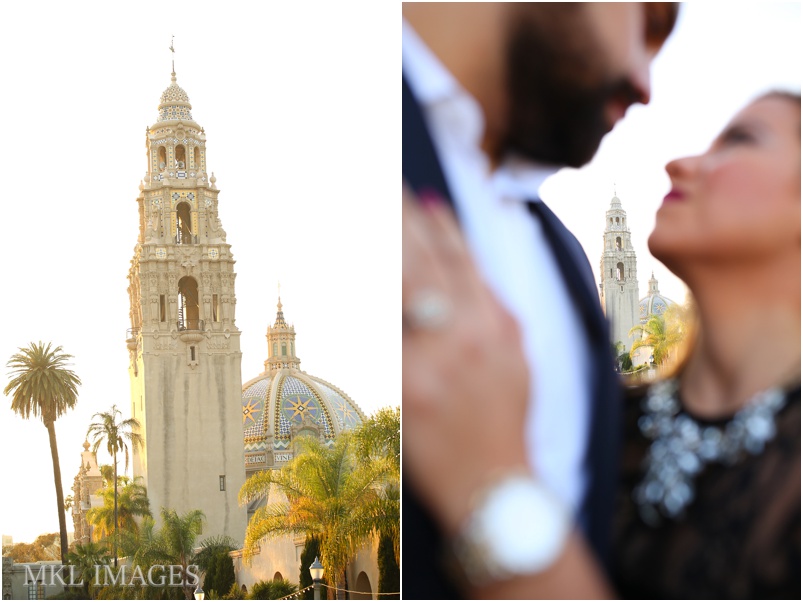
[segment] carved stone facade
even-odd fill
[[[103,501],[96,493],[103,485],[103,479],[97,461],[95,453],[89,450],[90,444],[86,441],[83,445],[84,450],[81,455],[81,463],[72,488],[73,494],[72,516],[74,528],[74,541],[79,544],[85,544],[91,541],[91,527],[88,523],[86,517],[87,511],[94,507],[102,506]]]
[[[619,199],[615,195],[606,214],[606,227],[603,235],[604,247],[600,262],[600,288],[601,302],[606,315],[611,323],[611,343],[622,342],[630,350],[634,339],[629,334],[630,329],[639,323],[639,301],[636,254],[631,242],[631,234],[626,222],[627,217]]]
[[[207,518],[203,536],[224,534],[242,542],[246,524],[246,512],[237,504],[237,495],[245,479],[242,441],[240,332],[235,324],[234,259],[218,214],[218,193],[215,176],[207,177],[206,138],[203,128],[193,120],[188,95],[177,85],[175,72],[170,85],[162,95],[158,121],[146,131],[148,167],[137,198],[140,232],[129,270],[130,328],[126,342],[130,355],[132,416],[139,420],[145,441],[143,449],[134,452],[134,476],[143,478],[155,517],[163,506],[181,512],[202,508]]]

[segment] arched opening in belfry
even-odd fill
[[[282,348],[282,356],[285,357],[287,356],[287,346],[286,342],[282,342],[281,346]]]
[[[616,249],[618,250],[622,250],[622,241],[621,237],[617,236],[615,241],[616,243]]]
[[[200,170],[201,166],[200,152],[200,148],[196,146],[194,149],[193,156],[194,162],[193,160],[193,165],[194,169],[199,170]]]
[[[620,218],[618,217],[616,217],[615,220],[617,224],[620,223]]]
[[[164,170],[166,167],[167,157],[166,153],[166,149],[164,146],[160,146],[158,150],[158,161],[160,170]]]
[[[282,574],[278,571],[276,571],[273,577],[273,580],[276,581],[281,581],[283,578]]]
[[[184,145],[178,145],[175,147],[175,151],[176,169],[184,169],[186,165],[186,153]]]
[[[199,317],[199,308],[198,285],[196,280],[189,276],[185,276],[179,281],[178,286],[179,305],[178,310],[178,330],[200,330],[202,329]]]
[[[617,273],[617,280],[621,280],[620,281],[624,279],[624,266],[622,262],[619,262],[616,269]]]
[[[181,202],[176,206],[177,221],[176,242],[179,244],[191,244],[193,240],[193,234],[191,224],[191,209],[189,204],[185,202]]]

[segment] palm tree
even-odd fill
[[[632,359],[634,351],[642,347],[652,347],[653,360],[656,365],[664,364],[671,356],[672,352],[685,340],[687,331],[681,312],[683,310],[675,310],[676,306],[672,306],[662,315],[651,314],[645,324],[635,326],[629,331],[629,335],[635,335],[639,336],[633,344],[630,353]]]
[[[105,546],[94,542],[89,542],[85,544],[76,544],[74,550],[68,553],[67,557],[67,561],[78,569],[78,580],[83,582],[83,593],[86,598],[93,599],[94,595],[90,588],[95,578],[96,572],[99,566],[108,564],[109,559],[108,552]]]
[[[117,552],[118,508],[117,477],[117,453],[123,451],[125,456],[125,468],[127,472],[129,461],[129,451],[126,441],[131,443],[132,448],[142,445],[142,436],[134,429],[139,429],[140,423],[133,417],[122,421],[117,420],[123,416],[114,404],[110,411],[94,414],[93,419],[97,417],[100,421],[91,423],[87,431],[87,439],[93,438],[93,452],[96,453],[102,442],[106,440],[106,448],[113,458],[114,475],[113,479],[114,493],[114,537],[113,544],[114,566],[118,566]]]
[[[31,416],[40,417],[48,431],[56,491],[60,531],[61,559],[65,563],[68,546],[63,491],[54,422],[68,410],[75,406],[77,399],[77,389],[81,382],[78,376],[66,367],[67,363],[73,356],[62,352],[62,347],[51,348],[51,343],[44,345],[41,341],[37,344],[32,342],[27,348],[19,348],[19,353],[14,354],[7,363],[12,377],[4,390],[4,394],[12,394],[12,410],[26,420]]]
[[[321,561],[327,572],[337,583],[344,576],[347,564],[366,541],[370,534],[379,531],[383,517],[376,515],[383,485],[393,469],[388,461],[380,461],[363,464],[356,461],[351,433],[342,433],[331,449],[315,438],[301,437],[295,441],[299,451],[294,458],[279,470],[262,471],[249,478],[240,491],[239,500],[242,505],[267,495],[272,484],[276,485],[287,499],[258,508],[247,527],[245,546],[246,553],[253,553],[260,538],[299,534],[318,537],[320,543]]]
[[[134,555],[134,564],[143,567],[150,567],[157,565],[181,567],[182,588],[186,599],[193,599],[194,585],[192,575],[188,570],[195,562],[194,548],[197,537],[201,532],[205,516],[201,510],[191,510],[180,517],[175,510],[162,508],[161,515],[163,524],[160,530],[156,533],[152,519],[145,519],[139,545]],[[227,543],[216,539],[214,546]]]
[[[111,484],[97,493],[103,498],[103,505],[90,509],[87,513],[87,519],[95,528],[93,532],[98,538],[107,537],[115,533],[116,525],[123,532],[138,534],[139,529],[136,519],[151,516],[146,488],[137,480],[133,481],[122,475],[118,480],[120,485],[117,494],[117,513],[114,512],[115,503],[115,489]]]
[[[386,463],[390,470],[383,485],[378,491],[379,495],[374,504],[373,516],[382,537],[390,539],[394,549],[396,564],[400,562],[400,463],[401,453],[400,430],[400,407],[392,408],[387,407],[379,410],[356,429],[354,435],[357,460],[362,465],[380,462]]]

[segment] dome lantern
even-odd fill
[[[300,361],[295,351],[295,332],[294,327],[286,322],[283,312],[281,300],[279,295],[277,306],[277,314],[273,326],[269,325],[266,335],[268,346],[268,359],[264,362],[265,372],[273,372],[286,368],[299,369]]]

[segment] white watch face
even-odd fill
[[[515,477],[505,480],[490,492],[485,502],[477,512],[478,527],[489,554],[488,562],[495,571],[504,574],[527,574],[536,573],[546,569],[557,559],[563,547],[570,528],[569,518],[561,503],[541,485],[527,477]]]

